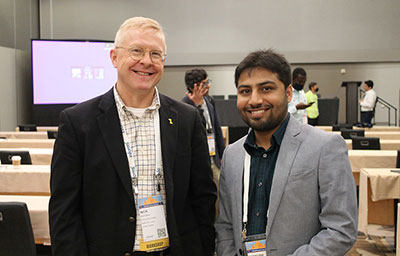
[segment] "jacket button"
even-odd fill
[[[131,216],[129,217],[129,221],[133,223],[134,221],[135,223],[135,218]],[[129,253],[129,255],[130,255],[130,254]]]
[[[239,249],[239,254],[242,255],[243,255],[242,249]]]
[[[131,256],[131,253],[125,253],[124,256]]]

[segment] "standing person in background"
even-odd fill
[[[292,80],[293,94],[292,100],[289,103],[288,107],[288,111],[292,114],[294,118],[302,124],[307,124],[307,115],[306,108],[310,107],[313,103],[307,104],[307,100],[303,88],[307,79],[307,75],[304,69],[299,67],[293,70]]]
[[[365,95],[363,99],[364,100],[360,100],[359,103],[361,107],[361,126],[364,127],[372,127],[372,122],[371,124],[372,119],[374,116],[374,110],[376,103],[377,97],[376,93],[373,89],[374,84],[372,80],[368,80],[364,82],[364,85]]]
[[[310,82],[309,86],[309,90],[305,95],[307,100],[307,104],[312,104],[310,107],[306,108],[308,121],[308,124],[315,126],[318,124],[319,108],[318,110],[318,97],[317,93],[319,89],[317,83],[315,82]]]
[[[196,109],[159,93],[156,87],[162,76],[166,57],[165,36],[158,22],[148,18],[136,17],[127,20],[121,25],[116,35],[114,46],[110,53],[111,60],[118,73],[116,83],[107,93],[62,111],[60,118],[59,132],[55,144],[51,167],[49,215],[50,231],[53,256],[162,256],[213,255],[215,246],[215,231],[214,227],[216,187],[213,181],[205,130]]]
[[[185,84],[187,89],[186,96],[181,100],[184,102],[197,108],[202,119],[203,126],[206,128],[207,138],[213,173],[214,181],[218,187],[219,181],[221,161],[225,146],[219,118],[214,105],[210,100],[208,94],[211,85],[211,81],[204,69],[195,68],[197,69],[188,70],[185,74]]]

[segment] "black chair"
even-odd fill
[[[228,95],[228,99],[237,99],[237,95]]]
[[[21,156],[21,164],[32,164],[31,158],[29,152],[30,151],[23,151],[5,150],[0,150],[0,159],[2,164],[12,164],[12,156]]]
[[[223,95],[213,95],[211,96],[215,99],[224,100],[225,98],[225,96]]]
[[[397,157],[396,164],[396,168],[400,168],[400,149],[398,150],[397,151]]]
[[[381,148],[380,142],[380,138],[376,137],[363,137],[353,136],[352,138],[351,136],[352,142],[352,149],[371,150],[380,150]]]
[[[19,125],[19,130],[20,132],[33,131],[37,131],[37,127],[36,124],[21,124],[23,125]]]
[[[36,248],[34,240],[33,232],[29,214],[26,204],[23,202],[0,202],[0,255],[9,256],[36,256]]]
[[[56,139],[57,135],[58,135],[58,131],[47,131],[47,135],[48,139]]]
[[[341,136],[345,139],[351,139],[351,137],[356,136],[360,137],[364,137],[365,132],[364,131],[363,129],[359,129],[355,130],[351,129],[342,129],[341,132]]]
[[[343,129],[353,129],[353,126],[349,124],[337,124],[332,126],[332,131],[341,131]]]

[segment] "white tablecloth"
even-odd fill
[[[50,165],[22,165],[18,167],[15,167],[11,165],[2,165],[0,168],[0,194],[27,195],[50,195],[50,189],[49,185],[50,181]]]
[[[396,168],[366,168],[361,170],[360,174],[359,197],[359,231],[366,233],[368,233],[368,179],[370,180],[371,188],[371,197],[372,201],[376,201],[380,200],[400,198],[400,173],[391,172],[391,170]]]
[[[50,240],[48,218],[48,210],[49,196],[18,196],[0,195],[0,202],[26,202],[29,212],[33,231],[36,244],[37,243],[42,243],[46,245],[50,245]]]
[[[396,166],[397,151],[393,150],[348,150],[349,159],[354,173],[355,172],[360,172],[360,168],[390,168]]]
[[[0,148],[53,148],[54,146],[55,139],[49,139],[45,138],[47,139],[0,139]]]

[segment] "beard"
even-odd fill
[[[272,130],[281,125],[281,124],[285,119],[287,115],[288,111],[287,110],[287,106],[276,113],[274,115],[273,110],[277,110],[278,108],[272,106],[268,111],[269,111],[268,115],[258,119],[253,119],[251,118],[246,114],[249,109],[246,109],[240,112],[240,114],[244,122],[250,127],[254,130],[257,131],[264,132]]]

